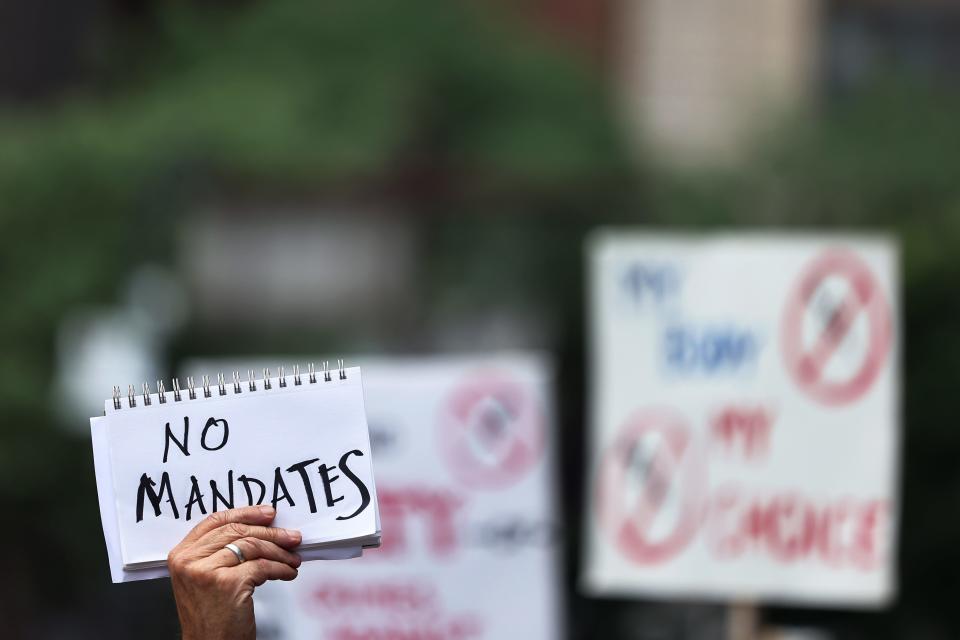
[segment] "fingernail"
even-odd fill
[[[294,568],[299,567],[302,563],[302,559],[300,555],[298,554],[293,554],[295,559],[295,561]]]
[[[299,542],[301,538],[301,534],[299,531],[284,529],[284,533],[290,540],[295,542]]]
[[[264,505],[259,508],[262,515],[267,516],[273,516],[275,513],[275,509],[271,506]]]

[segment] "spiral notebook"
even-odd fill
[[[191,376],[183,387],[174,378],[169,392],[160,380],[154,393],[145,383],[140,392],[129,386],[125,395],[115,386],[113,396],[105,402],[104,416],[90,419],[101,516],[114,582],[164,576],[167,553],[199,522],[210,513],[251,504],[269,504],[277,508],[275,526],[300,530],[304,540],[299,550],[304,559],[342,558],[359,555],[364,547],[380,546],[380,522],[359,368],[344,368],[341,362],[337,369],[294,366],[291,376],[280,369],[278,375],[234,372],[229,383],[221,372],[214,383],[205,375],[197,385]]]

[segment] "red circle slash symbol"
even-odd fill
[[[597,486],[600,521],[621,553],[637,564],[650,565],[666,562],[682,552],[696,535],[699,524],[706,477],[704,465],[690,429],[682,418],[666,410],[648,410],[639,412],[630,418],[603,457]]]
[[[538,401],[523,384],[496,372],[485,372],[473,376],[454,390],[441,409],[439,424],[439,443],[450,471],[465,486],[475,489],[501,489],[520,481],[540,458],[544,447],[544,429],[542,413]]]
[[[799,387],[813,398],[826,405],[842,405],[855,401],[869,390],[881,370],[889,351],[892,337],[892,324],[890,308],[884,293],[867,265],[855,254],[847,250],[833,249],[818,256],[803,272],[785,307],[781,344],[786,367]]]

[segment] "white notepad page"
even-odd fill
[[[97,490],[103,530],[112,582],[117,583],[168,577],[169,573],[166,566],[151,566],[138,569],[124,569],[121,557],[119,534],[117,530],[116,504],[112,484],[112,470],[109,457],[105,417],[91,418],[91,436],[94,458]],[[314,560],[342,560],[360,557],[363,551],[363,546],[343,546],[334,548],[298,549],[298,553],[304,562]],[[377,513],[379,530],[379,510]]]
[[[170,549],[209,512],[227,509],[232,485],[234,507],[255,503],[277,504],[276,526],[297,529],[303,533],[303,546],[346,546],[376,542],[379,533],[372,465],[359,368],[350,368],[343,380],[335,373],[328,382],[319,374],[313,384],[305,374],[299,386],[287,375],[285,389],[275,377],[267,391],[260,379],[254,392],[244,381],[238,394],[232,384],[226,385],[226,395],[221,397],[215,384],[209,399],[199,389],[194,400],[184,390],[178,403],[169,392],[163,405],[153,394],[150,406],[129,407],[125,397],[118,411],[109,403],[105,420],[123,566],[128,569],[163,564]]]

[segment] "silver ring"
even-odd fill
[[[238,564],[242,564],[245,560],[244,554],[238,546],[233,543],[227,543],[224,548],[230,550],[234,554],[238,561]]]

